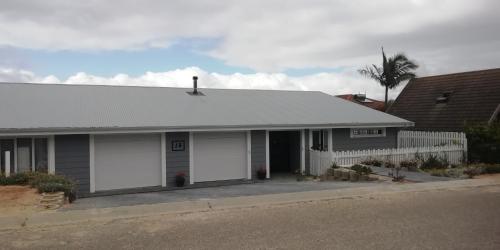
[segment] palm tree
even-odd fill
[[[388,91],[398,86],[401,82],[407,81],[416,77],[414,70],[418,68],[417,64],[411,60],[408,59],[404,53],[398,53],[391,57],[387,58],[382,47],[382,52],[383,60],[382,67],[378,67],[377,65],[367,66],[365,68],[358,70],[359,73],[365,76],[373,79],[379,82],[383,86],[385,87],[385,108],[387,108],[388,100]]]

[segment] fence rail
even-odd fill
[[[444,145],[446,146],[424,147],[413,147],[384,149],[364,150],[346,151],[338,151],[334,152],[326,151],[310,151],[310,174],[318,176],[324,174],[334,161],[337,165],[351,165],[373,158],[385,161],[389,161],[397,165],[402,161],[407,160],[413,160],[417,158],[425,160],[432,155],[441,157],[447,159],[450,164],[460,164],[464,159],[464,153],[465,151],[462,145]]]
[[[467,147],[467,139],[465,133],[459,132],[443,132],[421,131],[398,131],[398,142],[397,144],[398,148],[424,147],[429,147],[451,145],[461,145],[466,151]]]

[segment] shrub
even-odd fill
[[[381,167],[383,162],[381,160],[373,159],[375,158],[371,158],[366,160],[365,160],[361,162],[361,164],[368,165],[370,166]]]
[[[46,193],[57,192],[63,192],[66,197],[70,196],[71,193],[73,193],[73,187],[72,183],[64,183],[52,182],[49,182],[45,183],[40,183],[37,189],[39,193],[48,192]]]
[[[332,162],[331,166],[329,166],[333,169],[335,169],[340,168],[339,164],[338,166],[336,162]]]
[[[23,172],[21,173],[17,173],[13,174],[8,177],[4,176],[5,175],[0,175],[0,185],[27,185],[30,180],[31,179],[33,174],[28,172]]]
[[[499,163],[500,163],[500,122],[496,122],[491,124],[468,124],[465,128],[465,132],[467,136],[468,143],[468,158],[469,162]]]
[[[420,167],[422,170],[437,169],[444,169],[448,168],[449,164],[447,160],[431,154],[427,159],[422,162]]]
[[[484,165],[482,168],[482,173],[487,174],[489,174],[500,173],[500,165],[488,164],[489,165]]]
[[[408,170],[408,171],[412,171],[416,170],[418,166],[418,162],[415,160],[405,160],[400,162],[400,167],[405,168],[409,169]]]
[[[481,173],[481,169],[480,168],[472,167],[466,167],[468,168],[464,169],[463,173],[469,177],[469,178],[473,178],[475,176],[480,174]]]
[[[385,161],[387,162],[384,162],[384,167],[389,168],[395,168],[395,164],[389,161]]]
[[[36,188],[41,184],[44,183],[58,183],[65,184],[72,183],[72,182],[63,176],[44,173],[37,173],[33,175],[34,176],[30,179],[29,184],[30,186]]]
[[[352,166],[351,165],[351,169],[360,175],[368,175],[372,173],[372,169],[370,167],[359,165],[361,164],[356,164]]]

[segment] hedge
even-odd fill
[[[481,124],[483,123],[470,124],[465,127],[465,132],[467,136],[468,144],[468,158],[469,162],[494,163],[500,163],[500,122],[489,124]]]

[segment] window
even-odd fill
[[[310,147],[314,150],[324,151],[328,151],[328,130],[313,130],[312,133],[312,147]]]
[[[16,172],[25,172],[29,171],[46,172],[48,171],[48,138],[12,138],[10,139],[0,139],[0,160],[1,172],[5,172],[5,152],[10,151],[10,161],[11,173]]]
[[[385,137],[386,135],[386,129],[384,128],[352,128],[351,131],[351,138],[355,138],[372,137]]]
[[[34,141],[34,148],[35,146],[34,156],[35,160],[34,164],[35,171],[47,173],[48,171],[48,139],[46,138],[35,138]]]

